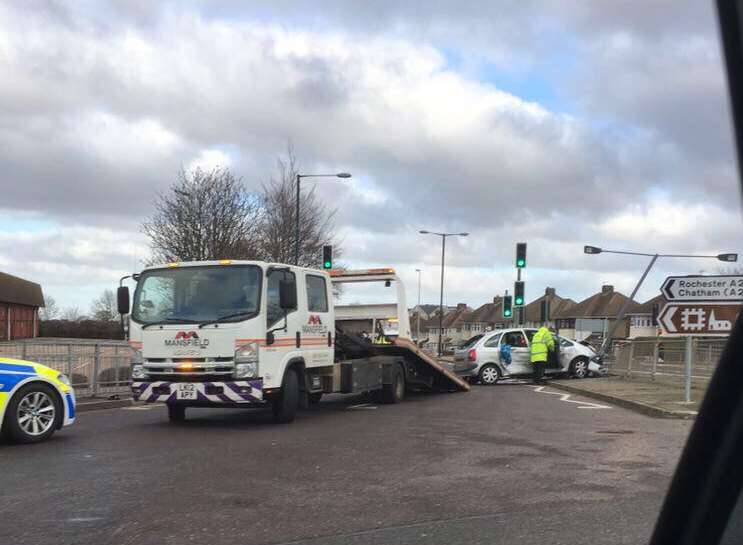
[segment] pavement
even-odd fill
[[[645,378],[627,378],[619,376],[609,376],[609,377],[580,380],[561,380],[549,381],[553,387],[575,394],[587,396],[591,398],[621,406],[651,416],[665,418],[694,418],[698,414],[699,406],[706,392],[706,383],[700,384],[694,381],[691,391],[691,403],[684,402],[685,397],[683,385],[660,381],[651,381]]]
[[[0,525],[0,542],[16,545],[51,544],[257,544],[448,545],[560,543],[581,544],[633,544],[647,542],[690,426],[690,421],[651,418],[625,409],[543,387],[520,384],[503,384],[492,387],[477,386],[469,393],[416,395],[397,405],[374,405],[362,396],[333,396],[299,415],[292,425],[275,425],[267,411],[189,409],[185,424],[170,425],[163,406],[134,406],[83,413],[75,425],[58,433],[49,442],[33,445],[0,444],[0,510],[6,523]]]

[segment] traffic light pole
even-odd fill
[[[438,343],[438,356],[441,357],[442,355],[442,338],[443,316],[443,297],[444,277],[445,247],[446,235],[442,235],[442,245],[441,268],[440,300],[439,313]]]

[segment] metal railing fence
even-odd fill
[[[128,391],[133,351],[125,341],[46,338],[38,338],[0,343],[0,357],[15,358],[40,363],[64,373],[69,376],[78,396],[83,397],[105,396]]]
[[[714,373],[719,359],[727,341],[727,338],[714,337],[688,337],[686,338],[672,338],[638,339],[615,342],[611,352],[607,354],[606,363],[611,374],[632,378],[642,378],[656,382],[665,382],[685,387],[687,402],[691,386],[705,388]]]

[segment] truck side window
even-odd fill
[[[315,275],[306,275],[307,299],[308,311],[313,312],[328,312],[328,303],[326,282],[324,277]]]
[[[280,307],[279,288],[279,284],[282,280],[286,282],[290,282],[296,291],[296,281],[294,273],[289,272],[282,270],[275,270],[269,272],[267,276],[267,325],[269,328],[283,318],[284,312]]]

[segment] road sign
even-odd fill
[[[664,306],[658,317],[658,322],[665,335],[726,335],[730,333],[741,308],[741,303],[719,303],[715,304],[688,302],[684,303],[669,303]]]
[[[703,276],[695,276],[667,277],[660,290],[668,301],[743,301],[743,276],[737,275]]]

